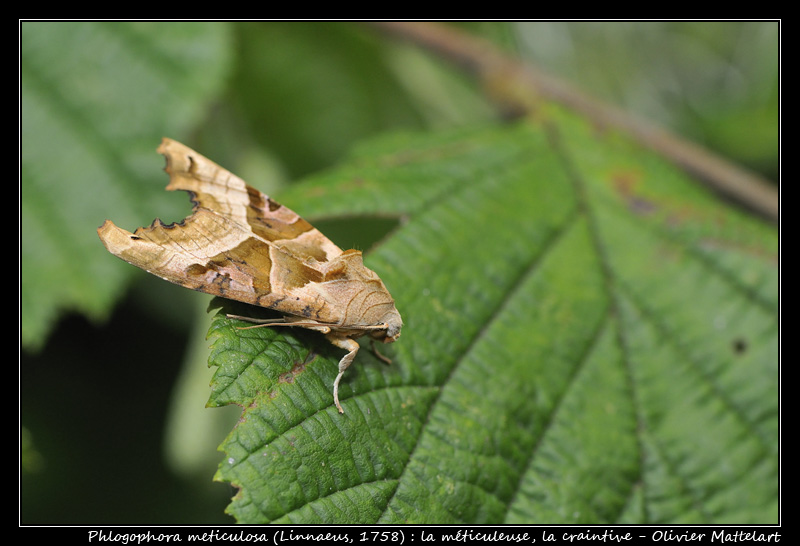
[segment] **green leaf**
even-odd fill
[[[165,179],[152,175],[158,160],[153,151],[163,135],[181,136],[203,116],[206,104],[223,86],[231,46],[226,25],[217,23],[95,22],[22,22],[20,35],[21,109],[21,309],[21,342],[28,348],[40,348],[57,315],[64,309],[78,310],[94,318],[103,316],[134,271],[106,259],[95,259],[103,249],[93,232],[110,215],[123,225],[148,225],[155,211],[166,217],[182,216],[186,199],[175,199],[168,208],[162,192]],[[150,202],[148,195],[156,196],[157,202]]]
[[[553,111],[547,123],[422,135],[398,135],[361,146],[346,164],[291,188],[279,200],[309,218],[361,215],[395,216],[400,223],[366,258],[394,295],[406,325],[399,341],[380,350],[394,360],[386,367],[365,348],[343,378],[340,393],[345,414],[337,414],[330,392],[341,353],[312,331],[264,328],[241,330],[221,312],[213,321],[211,365],[217,366],[209,405],[239,404],[242,418],[220,448],[226,453],[216,477],[240,488],[228,510],[239,522],[324,523],[775,523],[778,517],[778,239],[776,229],[729,207],[667,163],[615,135],[595,131],[572,117]]]
[[[334,162],[346,152],[349,143],[392,127],[421,127],[422,119],[415,104],[391,70],[391,45],[372,32],[347,23],[295,22],[242,23],[237,26],[240,58],[232,84],[235,103],[243,114],[242,118],[262,146],[275,152],[291,173],[304,175]]]
[[[590,90],[593,96],[698,142],[722,155],[759,170],[777,182],[777,172],[770,158],[777,159],[780,151],[780,21],[689,21],[609,22],[599,25],[594,22],[543,22],[514,23],[517,56],[532,62],[545,73],[562,78],[581,90]],[[737,47],[744,42],[748,47]]]

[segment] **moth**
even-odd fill
[[[166,157],[166,170],[170,178],[166,190],[187,190],[193,203],[192,214],[180,222],[165,225],[158,218],[148,227],[141,227],[132,233],[118,227],[107,219],[97,232],[108,251],[129,263],[172,283],[210,294],[278,311],[283,318],[262,320],[235,316],[257,324],[251,327],[271,326],[298,327],[320,332],[335,346],[348,352],[341,358],[333,388],[334,403],[340,413],[344,413],[338,395],[340,381],[361,347],[356,340],[365,335],[373,340],[391,344],[399,337],[403,323],[394,301],[381,279],[363,264],[362,253],[357,250],[342,250],[299,215],[246,184],[243,180],[179,142],[165,138],[157,150]]]

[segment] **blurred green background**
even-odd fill
[[[268,193],[279,195],[281,187],[337,163],[355,142],[387,132],[500,122],[478,86],[457,69],[408,44],[395,41],[371,26],[354,23],[33,22],[20,25],[21,106],[20,469],[21,523],[231,523],[223,511],[235,490],[210,480],[222,455],[216,451],[238,415],[238,408],[204,409],[211,372],[206,366],[207,296],[174,287],[121,262],[105,251],[94,230],[108,217],[129,230],[158,218],[177,222],[191,210],[185,194],[164,193],[167,177],[155,149],[163,135],[179,139]],[[777,181],[779,169],[779,24],[775,22],[474,23],[458,25],[583,90],[667,127]],[[324,229],[343,245],[366,242],[359,234],[332,227]]]

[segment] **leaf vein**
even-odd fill
[[[409,462],[413,459],[418,448],[421,440],[429,427],[431,416],[439,403],[444,386],[448,384],[460,364],[471,351],[474,346],[482,339],[500,314],[512,299],[511,295],[517,291],[528,276],[534,271],[541,261],[556,245],[561,239],[578,220],[579,216],[576,210],[566,216],[563,225],[553,231],[550,237],[542,246],[542,251],[533,256],[527,265],[521,268],[517,278],[509,284],[506,297],[498,299],[498,303],[474,335],[454,364],[445,378],[438,393],[430,406],[414,447],[409,454]],[[398,487],[386,503],[387,508],[391,505]],[[398,481],[402,482],[403,476],[411,464],[406,465]]]

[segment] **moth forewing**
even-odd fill
[[[159,220],[132,233],[118,227],[108,220],[98,229],[98,235],[111,253],[136,266],[175,284],[214,295],[279,311],[285,315],[282,322],[269,321],[256,326],[290,326],[319,331],[334,345],[348,352],[341,359],[333,390],[334,402],[340,413],[344,412],[338,398],[339,382],[358,352],[359,346],[355,339],[364,335],[386,343],[394,342],[400,334],[403,322],[391,296],[380,278],[363,264],[361,252],[354,250],[343,251],[300,216],[248,185],[241,179],[184,145],[165,138],[157,150],[166,157],[170,182],[166,189],[188,191],[192,197],[193,213],[181,222],[165,225]]]

